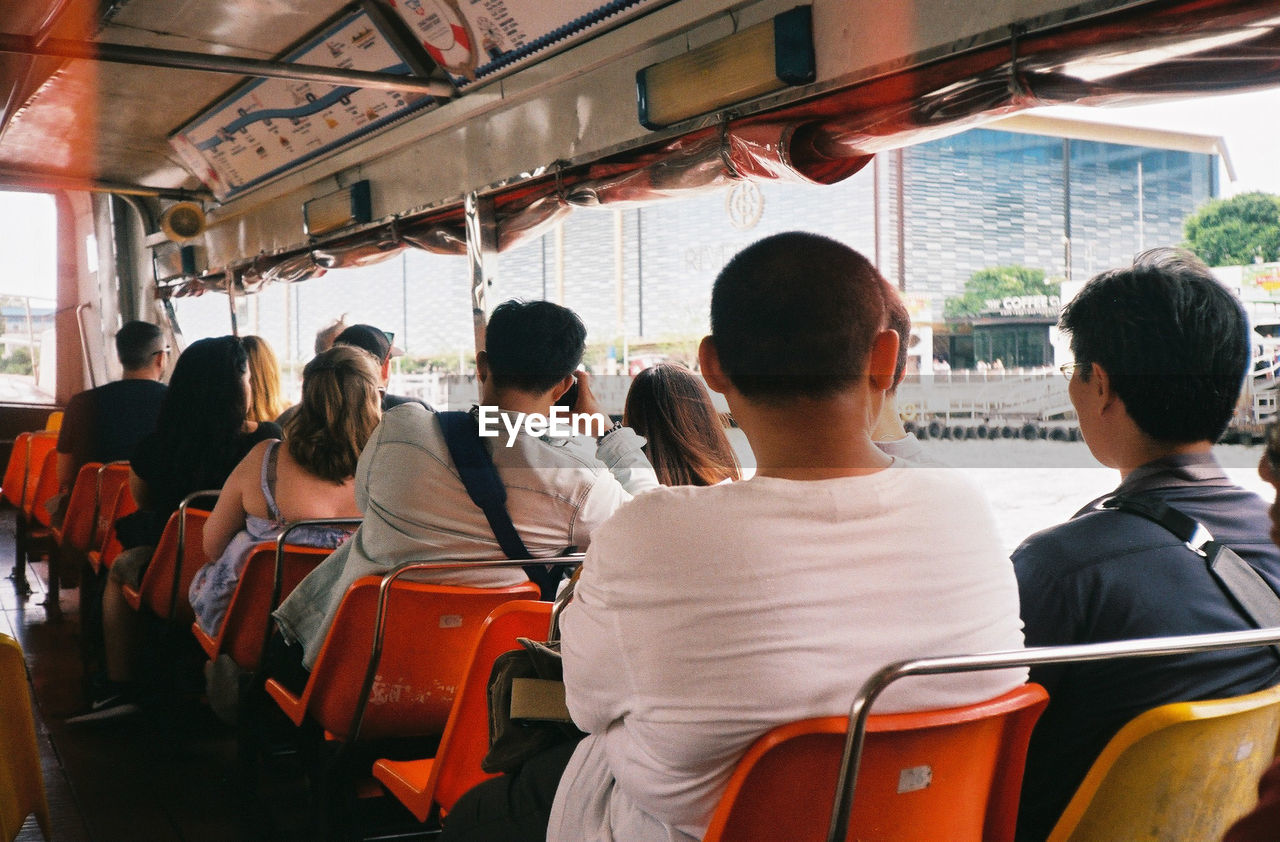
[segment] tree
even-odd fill
[[[1019,265],[985,268],[974,273],[966,283],[964,294],[946,299],[943,316],[950,321],[974,317],[989,309],[988,302],[994,300],[1002,300],[1008,297],[1037,296],[1059,296],[1060,284],[1045,281],[1046,273],[1042,270]]]
[[[1213,200],[1205,204],[1184,221],[1186,246],[1210,266],[1242,265],[1280,260],[1280,196],[1260,192],[1242,193],[1226,200]]]

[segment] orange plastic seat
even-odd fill
[[[203,547],[203,528],[210,514],[208,510],[192,508],[191,504],[195,499],[216,496],[218,491],[200,491],[187,496],[170,517],[137,589],[126,583],[121,589],[127,603],[136,611],[144,606],[161,619],[188,624],[195,619],[188,597],[188,590],[196,571],[207,562]]]
[[[60,410],[54,410],[47,417],[45,427],[45,431],[59,432],[61,428],[64,417],[64,411]]]
[[[101,463],[89,462],[81,466],[69,495],[61,523],[54,523],[52,515],[40,500],[39,492],[34,514],[39,522],[45,524],[45,529],[30,536],[28,540],[47,540],[50,544],[49,590],[51,594],[66,585],[73,587],[80,581],[79,573],[87,558],[97,506],[97,478]],[[56,461],[52,471],[56,475]],[[42,474],[41,486],[46,482]]]
[[[46,505],[58,492],[60,488],[57,475],[57,453],[55,449],[50,449],[45,453],[37,479],[24,512],[28,526],[34,529],[43,528],[50,531],[52,525],[52,514]]]
[[[192,624],[193,634],[211,660],[225,653],[244,671],[257,671],[270,625],[270,613],[276,606],[272,600],[275,583],[277,545],[273,542],[264,542],[252,548],[217,635],[210,635],[201,628],[197,621]],[[330,549],[285,544],[281,560],[280,599],[288,595],[307,574],[332,553]]]
[[[52,517],[45,504],[59,491],[56,468],[57,456],[55,448],[56,434],[42,433],[33,436],[29,441],[32,458],[39,454],[39,463],[35,471],[28,471],[23,498],[23,503],[16,520],[15,535],[16,562],[14,571],[15,577],[26,583],[25,566],[36,554],[42,554],[53,549]],[[57,609],[57,600],[51,596],[47,604],[55,613]],[[38,464],[34,461],[29,463],[29,468]],[[51,590],[56,594],[56,587]]]
[[[122,550],[122,546],[115,531],[115,521],[139,509],[127,482],[123,482],[116,486],[114,496],[101,498],[112,502],[100,507],[95,526],[94,548],[88,552],[89,562],[95,573],[110,568],[115,558]],[[104,480],[103,489],[107,490],[107,484]]]
[[[49,454],[55,450],[58,434],[46,431],[39,431],[32,434],[27,442],[28,446],[26,473],[20,507],[23,514],[29,520],[33,505]],[[57,490],[55,466],[53,478],[53,490]],[[56,455],[52,464],[56,465]]]
[[[63,522],[52,529],[61,553],[86,553],[91,547],[99,502],[98,498],[99,474],[103,463],[89,462],[81,466],[70,493]]]
[[[131,467],[127,461],[105,463],[99,470],[97,490],[98,506],[96,510],[90,547],[101,549],[106,539],[108,532],[113,531],[115,520],[137,509],[127,482]],[[125,507],[129,510],[116,514],[117,498],[121,488],[126,488]]]
[[[1029,683],[991,700],[953,709],[870,716],[847,839],[862,842],[1005,842],[1013,838],[1026,751],[1032,728],[1049,699],[1041,686]],[[740,761],[722,795],[703,842],[765,842],[784,838],[793,842],[825,841],[850,720],[845,715],[804,720],[775,728],[756,741]]]
[[[421,822],[439,818],[450,810],[461,795],[474,786],[494,776],[482,770],[480,764],[489,747],[487,685],[494,661],[500,654],[519,647],[516,638],[545,639],[552,610],[552,603],[520,600],[507,603],[496,608],[484,622],[476,648],[456,696],[435,757],[404,760],[379,759],[373,766],[374,777]]]
[[[540,590],[531,582],[505,588],[475,588],[437,585],[398,579],[389,583],[379,655],[373,653],[381,577],[369,576],[355,581],[345,594],[301,695],[296,695],[272,678],[265,683],[268,693],[297,726],[309,718],[338,740],[349,742],[396,737],[434,736],[442,733],[485,619],[497,606],[515,599],[537,599]]]
[[[24,494],[24,485],[29,457],[31,432],[23,432],[16,437],[7,463],[0,491],[0,498],[15,508],[21,506]]]

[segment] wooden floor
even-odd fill
[[[244,771],[237,768],[233,729],[217,720],[196,693],[146,705],[141,713],[113,720],[69,726],[64,720],[85,708],[83,669],[80,660],[79,590],[63,590],[60,596],[61,617],[51,617],[45,606],[48,595],[47,563],[38,561],[25,571],[32,593],[23,597],[9,575],[14,566],[13,511],[0,512],[0,631],[16,637],[24,647],[36,703],[36,723],[52,817],[52,842],[148,842],[152,840],[203,840],[223,842],[238,840],[311,840],[320,835],[311,823],[305,776],[294,760],[276,759]],[[18,837],[23,842],[43,838],[32,818]]]

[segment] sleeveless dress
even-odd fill
[[[218,633],[248,557],[255,546],[263,542],[276,540],[288,524],[281,516],[275,499],[276,469],[280,440],[270,442],[264,457],[260,483],[270,517],[262,518],[246,513],[245,528],[234,536],[218,559],[201,567],[194,576],[189,589],[189,599],[201,628],[212,636]],[[290,534],[290,544],[333,549],[349,536],[350,532],[338,527],[304,527]]]

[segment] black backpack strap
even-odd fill
[[[1182,541],[1190,549],[1203,557],[1214,578],[1235,603],[1238,609],[1258,628],[1280,627],[1280,598],[1261,575],[1229,547],[1216,541],[1206,528],[1193,518],[1161,501],[1124,495],[1116,495],[1099,502],[1099,508],[1119,510],[1140,516],[1158,523]],[[1271,648],[1280,657],[1280,644]]]
[[[480,440],[478,424],[471,413],[463,411],[437,412],[448,450],[470,498],[483,512],[504,554],[511,559],[531,558],[506,509],[506,492],[489,453]],[[532,581],[539,585],[544,599],[553,597],[561,572],[559,568],[549,571],[546,565],[525,565],[523,569]]]
[[[1199,522],[1176,509],[1159,500],[1126,495],[1115,495],[1102,500],[1097,506],[1101,508],[1118,510],[1143,517],[1160,525],[1195,551],[1203,555],[1203,546],[1213,540],[1212,536]]]

